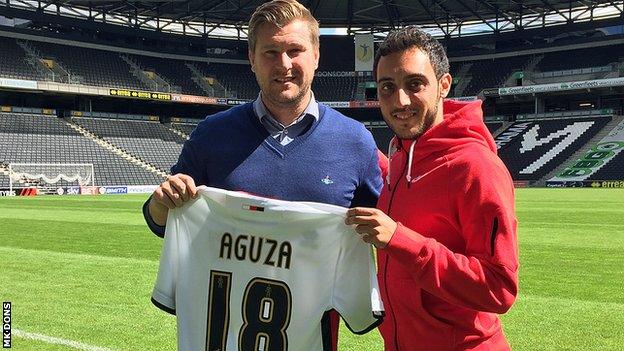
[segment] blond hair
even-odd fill
[[[263,24],[268,23],[281,28],[285,26],[294,20],[302,20],[309,23],[310,37],[312,43],[315,48],[319,48],[319,25],[317,21],[312,15],[308,9],[295,0],[274,0],[263,4],[256,9],[252,15],[249,24],[248,36],[249,50],[254,52],[257,39],[257,33],[259,29]]]

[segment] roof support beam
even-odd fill
[[[470,12],[476,17],[480,20],[481,20],[483,24],[485,24],[491,28],[493,30],[495,30],[495,28],[485,19],[480,15],[472,8],[467,5],[461,0],[455,0]]]
[[[396,28],[395,22],[394,19],[393,12],[391,8],[391,4],[389,0],[383,0],[383,5],[386,11],[388,22],[391,28]]]
[[[430,10],[428,6],[424,6],[426,5],[421,1],[423,0],[417,0],[419,4],[420,4],[422,8],[430,17],[434,22],[439,29],[446,35],[444,36],[449,35],[449,34],[443,25],[438,21],[436,17]]]

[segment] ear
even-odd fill
[[[441,77],[439,81],[440,89],[440,94],[442,99],[447,97],[451,88],[452,82],[452,77],[448,72]]]
[[[251,69],[255,74],[255,60],[253,52],[250,50],[248,50],[248,58],[251,64]]]
[[[319,68],[318,67],[320,56],[320,51],[318,46],[314,48],[314,52],[315,66],[315,70]]]

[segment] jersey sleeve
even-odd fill
[[[177,217],[177,211],[171,210],[169,213],[167,222],[166,233],[163,243],[157,277],[155,285],[153,289],[151,300],[154,305],[160,309],[171,314],[176,314],[175,294],[177,281],[178,250],[178,236],[179,220]]]
[[[382,322],[384,313],[375,272],[375,267],[371,249],[371,246],[361,241],[356,233],[350,228],[345,229],[343,244],[343,249],[338,259],[332,297],[332,306],[342,317],[350,331],[356,334],[363,334],[373,329]]]

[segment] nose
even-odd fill
[[[403,90],[405,89],[398,89],[396,98],[398,106],[402,107],[406,107],[410,105],[411,101],[409,95]]]
[[[290,56],[285,52],[284,52],[279,56],[278,63],[279,67],[284,68],[282,69],[288,70],[292,68],[292,60]]]

